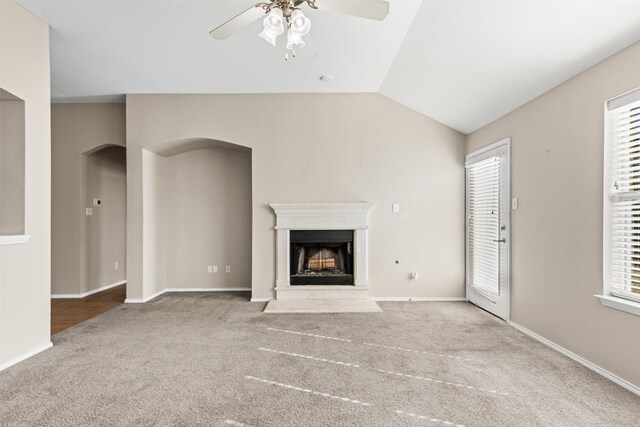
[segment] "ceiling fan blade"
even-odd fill
[[[382,21],[389,14],[389,5],[388,1],[378,0],[316,0],[316,5],[319,10],[344,14]]]
[[[212,37],[222,40],[227,38],[248,25],[265,15],[265,9],[257,5],[248,9],[209,32]]]

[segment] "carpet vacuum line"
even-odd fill
[[[362,342],[361,345],[391,349],[400,351],[416,353],[445,358],[463,361],[471,362],[475,361],[473,359],[440,353],[436,353],[432,352],[385,345],[370,343],[366,342]],[[266,329],[270,331],[279,332],[290,334],[298,335],[330,340],[359,344],[350,339],[340,338],[295,331],[268,327]]]
[[[246,375],[245,379],[293,390],[334,400],[353,404],[365,407],[371,407],[375,405],[370,403],[345,397],[333,395],[328,393],[287,384],[263,378]],[[392,410],[388,408],[383,409],[393,411],[397,414],[405,415],[434,423],[459,427],[465,427],[464,425],[428,416],[411,413],[399,410]]]
[[[362,365],[338,361],[296,353],[292,353],[263,347],[259,347],[257,350],[304,359],[345,366],[355,368],[361,368],[374,372],[381,373],[408,378],[454,387],[467,390],[475,390],[491,394],[498,395],[508,396],[509,392],[500,391],[492,389],[484,388],[458,383],[451,382],[417,375],[406,374],[402,373],[374,368],[362,367]]]

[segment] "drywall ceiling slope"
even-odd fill
[[[305,37],[307,45],[295,60],[284,61],[283,37],[279,39],[280,48],[274,48],[258,37],[263,25],[259,20],[225,41],[212,39],[207,32],[256,3],[252,0],[218,1],[54,1],[19,0],[20,4],[51,26],[52,96],[54,102],[94,102],[107,101],[127,93],[216,93],[377,92],[385,78],[420,5],[420,0],[392,0],[390,15],[382,22],[304,8],[312,23],[311,33]],[[318,76],[324,73],[334,74],[335,78],[330,84],[319,82]]]
[[[640,1],[424,1],[381,89],[382,94],[464,133],[469,133],[502,116],[600,61],[640,39]]]

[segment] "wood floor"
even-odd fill
[[[126,296],[126,284],[124,284],[84,298],[70,299],[51,299],[51,335],[89,319],[123,304]]]

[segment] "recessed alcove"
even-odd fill
[[[252,212],[251,189],[251,150],[231,143],[210,139],[187,139],[164,144],[151,150],[143,150],[143,208],[145,241],[149,243],[145,250],[144,277],[145,295],[154,295],[167,289],[186,290],[251,290],[251,218]]]

